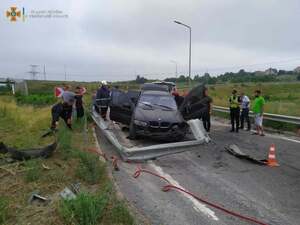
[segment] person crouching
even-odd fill
[[[74,93],[70,91],[66,91],[63,93],[62,100],[62,101],[54,105],[51,110],[52,116],[52,118],[51,129],[54,130],[57,128],[59,121],[60,118],[62,118],[65,122],[68,128],[72,129],[72,108],[75,101],[75,93]]]

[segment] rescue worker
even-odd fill
[[[70,91],[66,91],[63,95],[62,101],[54,105],[51,110],[52,116],[52,118],[51,129],[54,130],[57,128],[59,120],[59,118],[62,118],[65,122],[68,128],[72,129],[72,110],[75,99],[75,93],[74,93]]]
[[[77,85],[75,92],[76,96],[75,94],[75,100],[76,100],[75,104],[76,108],[76,114],[78,119],[83,117],[84,115],[84,111],[83,102],[82,98],[83,98],[82,88],[78,86]]]
[[[210,132],[211,122],[210,123],[210,118],[212,111],[212,99],[208,94],[208,88],[205,87],[203,90],[203,99],[201,101],[204,105],[204,111],[202,117],[203,125],[205,129],[208,133]]]
[[[256,90],[255,93],[255,99],[253,103],[253,106],[252,110],[255,116],[255,120],[256,132],[252,134],[264,136],[263,123],[263,117],[265,101],[263,97],[261,96],[261,92],[260,90]]]
[[[230,132],[238,132],[239,130],[240,111],[240,105],[239,107],[240,101],[238,94],[237,96],[237,91],[234,89],[232,92],[232,94],[229,99],[230,110],[230,114],[231,124],[232,128],[231,128]]]
[[[97,90],[96,99],[97,106],[103,119],[106,120],[107,113],[110,100],[110,92],[106,81],[102,81],[101,83],[101,87]],[[100,107],[100,111],[99,109]]]
[[[244,129],[244,121],[248,122],[247,123],[247,131],[250,131],[251,129],[251,125],[249,115],[250,101],[249,97],[242,92],[241,95],[240,99],[241,101],[241,110],[240,124],[240,128],[243,129]]]

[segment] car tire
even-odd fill
[[[129,135],[131,139],[136,139],[136,135],[137,137],[136,132],[136,128],[133,121],[131,121],[129,129]]]

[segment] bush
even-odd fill
[[[61,216],[65,221],[65,222],[69,224],[88,225],[93,225],[97,224],[97,222],[102,216],[105,208],[108,202],[108,197],[106,194],[95,196],[90,194],[84,193],[80,193],[76,199],[68,200],[62,200],[59,208],[59,212]]]
[[[27,95],[16,94],[15,96],[18,104],[23,104],[40,105],[47,105],[55,103],[57,100],[54,96],[53,94],[37,94]]]
[[[41,161],[39,160],[29,160],[25,162],[26,171],[25,174],[25,179],[27,182],[31,182],[36,181],[40,178],[41,174]]]
[[[4,224],[7,218],[8,214],[8,203],[9,203],[7,199],[1,196],[0,197],[0,224]]]
[[[80,161],[78,167],[76,171],[77,176],[85,181],[90,184],[94,184],[98,183],[103,176],[105,172],[105,165],[99,161],[97,157],[94,155],[89,153],[83,152],[78,152],[78,156]]]

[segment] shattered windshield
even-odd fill
[[[143,108],[152,109],[153,107],[165,109],[163,110],[177,110],[177,106],[175,101],[173,97],[171,96],[153,95],[142,95],[139,101],[139,106],[142,106]]]

